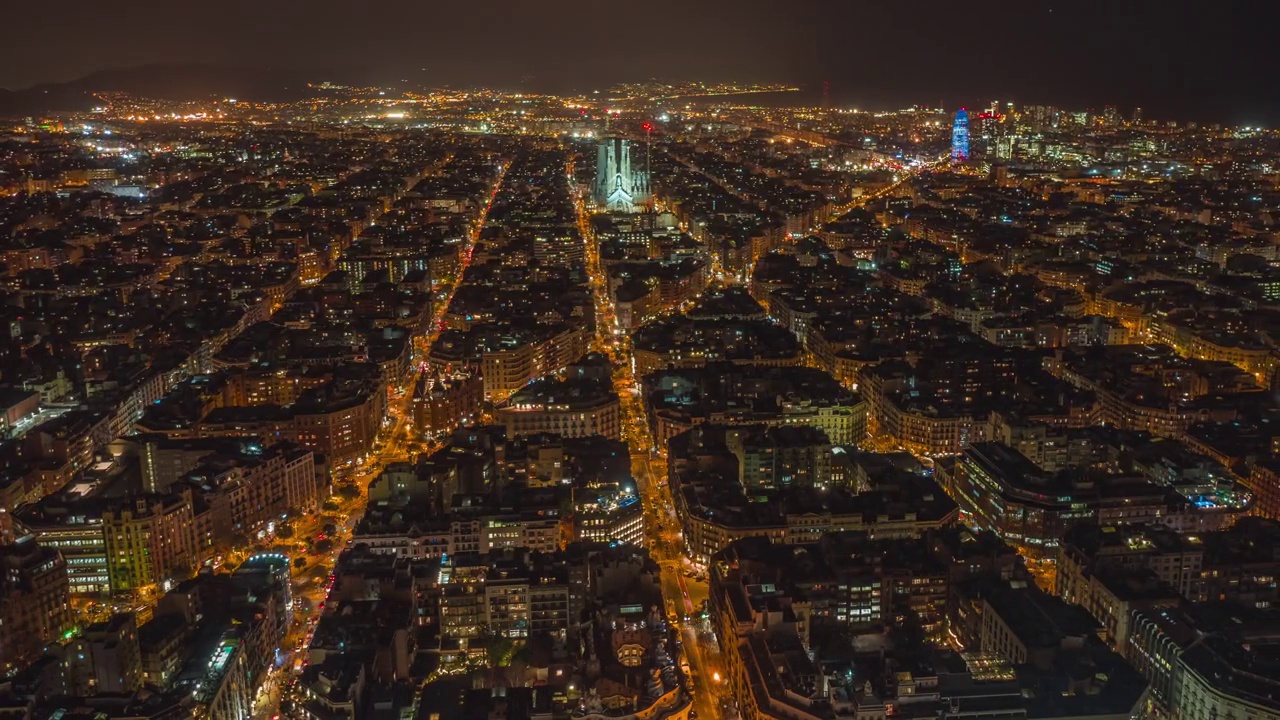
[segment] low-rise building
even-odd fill
[[[725,425],[753,424],[811,426],[822,430],[833,445],[856,445],[866,437],[868,407],[861,396],[844,388],[824,371],[806,367],[784,368],[738,366],[717,362],[704,368],[660,371],[644,377],[641,386],[654,438],[660,448],[672,437],[707,422]]]
[[[1104,466],[1072,466],[1053,472],[1044,470],[1017,451],[999,442],[986,442],[973,444],[958,457],[941,459],[936,465],[938,482],[959,503],[966,523],[997,532],[1002,538],[1038,558],[1053,559],[1061,540],[1069,527],[1078,522],[1094,522],[1104,525],[1147,523],[1210,528],[1228,525],[1244,508],[1231,515],[1195,506],[1175,491],[1141,475],[1111,471]]]
[[[484,383],[478,373],[456,371],[450,374],[425,372],[420,374],[414,388],[413,408],[416,431],[426,438],[437,438],[449,436],[460,424],[478,419],[484,395]]]
[[[725,439],[736,430],[732,427],[704,424],[669,441],[668,480],[689,552],[696,563],[705,565],[713,555],[737,539],[763,537],[778,543],[814,542],[825,533],[841,531],[864,531],[877,538],[916,537],[927,531],[948,526],[958,519],[957,505],[928,476],[908,474],[864,489],[833,483],[831,477],[810,475],[808,483],[776,483],[772,486],[744,484],[737,459]],[[821,464],[829,468],[829,459]]]
[[[433,345],[429,358],[432,367],[445,373],[461,367],[478,366],[483,379],[485,400],[494,403],[501,402],[534,379],[563,369],[587,351],[588,332],[582,323],[531,324],[503,323],[487,323],[464,330],[445,330]]]
[[[178,493],[158,495],[142,495],[113,502],[102,514],[102,529],[108,574],[112,591],[117,593],[150,589],[168,580],[190,576],[203,560],[190,489]]]
[[[715,555],[711,564],[710,608],[726,672],[725,681],[742,716],[759,720],[838,720],[846,718],[933,717],[1043,718],[1121,720],[1145,710],[1146,682],[1123,658],[1107,649],[1093,634],[1097,626],[1086,612],[1035,590],[979,572],[954,574],[964,553],[947,553],[949,543],[920,540],[871,541],[860,533],[843,533],[803,545],[772,545],[762,539],[738,541]],[[957,602],[972,604],[967,594],[979,588],[980,620],[969,633],[953,626],[948,632],[951,648],[937,644],[944,626],[938,613]],[[1072,687],[1072,693],[1034,689]],[[963,642],[962,653],[950,649]]]
[[[62,493],[48,496],[40,501],[24,507],[15,515],[15,526],[23,533],[28,533],[41,545],[59,551],[64,559],[71,594],[93,596],[108,594],[111,589],[103,524],[103,505],[99,500],[82,497],[74,488]]]
[[[598,435],[618,440],[621,435],[620,407],[619,398],[612,385],[611,365],[607,357],[593,353],[569,366],[563,374],[543,377],[518,390],[503,402],[496,411],[497,418],[506,428],[507,437],[514,437],[548,433],[570,438]]]
[[[140,688],[144,679],[136,616],[132,613],[119,613],[108,620],[90,625],[66,646],[65,661],[68,687],[73,695],[128,694]]]
[[[1280,716],[1280,664],[1276,662],[1280,612],[1275,608],[1261,608],[1231,603],[1211,602],[1184,606],[1180,608],[1142,611],[1133,616],[1134,631],[1125,651],[1128,658],[1149,679],[1157,709],[1184,720],[1211,720],[1215,718],[1270,718]]]

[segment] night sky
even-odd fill
[[[355,0],[132,0],[126,3],[66,0],[55,5],[40,2],[6,3],[0,52],[0,87],[18,88],[44,82],[69,80],[97,70],[151,63],[190,62],[258,68],[303,70],[382,81],[402,79],[438,84],[490,83],[554,89],[587,89],[610,82],[649,78],[780,81],[816,87],[827,78],[839,103],[869,108],[944,101],[950,107],[997,98],[1074,107],[1144,106],[1146,116],[1280,124],[1280,4],[1272,0],[981,0],[947,2],[940,0],[639,0],[557,0],[527,1]]]

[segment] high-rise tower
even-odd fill
[[[956,112],[953,125],[951,155],[953,163],[963,163],[969,159],[969,122],[966,109],[962,107]]]
[[[593,196],[597,204],[615,212],[635,212],[642,206],[648,203],[650,198],[649,176],[648,169],[639,170],[633,169],[630,140],[615,137],[602,139],[598,147],[597,173]]]

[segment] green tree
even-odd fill
[[[490,667],[505,667],[510,665],[515,659],[523,644],[513,639],[501,636],[494,636],[487,642],[487,653]]]

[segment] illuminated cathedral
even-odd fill
[[[621,138],[606,138],[601,140],[598,149],[597,175],[593,193],[596,204],[612,212],[634,213],[639,211],[651,202],[648,169],[633,169],[632,145],[629,140]]]

